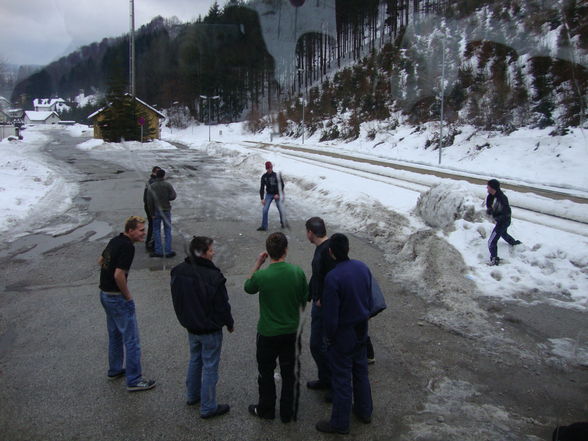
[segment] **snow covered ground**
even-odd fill
[[[410,279],[426,278],[429,267],[424,261],[407,259],[415,236],[428,231],[443,243],[452,245],[462,257],[465,265],[454,273],[437,276],[463,279],[463,286],[474,286],[471,296],[494,296],[514,301],[544,302],[581,310],[588,310],[588,227],[583,224],[543,217],[519,208],[513,208],[513,222],[508,232],[524,244],[513,249],[504,242],[499,242],[499,253],[505,264],[494,268],[486,265],[488,258],[487,239],[494,225],[485,217],[482,204],[486,188],[452,180],[412,174],[408,183],[404,178],[407,172],[384,172],[381,167],[366,165],[363,170],[350,170],[331,160],[329,164],[318,162],[315,154],[307,153],[289,156],[274,148],[259,148],[243,141],[271,142],[269,131],[254,135],[245,132],[241,124],[212,126],[212,142],[208,142],[208,126],[194,126],[184,130],[165,130],[163,137],[224,158],[231,171],[257,181],[267,160],[274,162],[274,169],[283,172],[287,184],[285,197],[310,206],[330,224],[372,238],[388,252],[392,263],[404,257],[404,264],[398,267]],[[441,168],[487,178],[494,177],[506,183],[518,183],[545,188],[559,188],[581,196],[588,196],[588,142],[583,131],[575,130],[565,136],[551,137],[548,130],[520,130],[508,136],[476,133],[470,128],[463,128],[452,147],[444,149]],[[19,223],[41,212],[57,214],[67,209],[77,189],[60,179],[60,173],[44,160],[39,148],[44,142],[43,129],[30,128],[25,131],[25,141],[0,142],[1,158],[0,199],[8,209],[0,213],[0,231],[7,241],[17,236]],[[439,168],[437,151],[424,146],[432,137],[436,127],[386,129],[381,127],[374,139],[365,136],[372,126],[364,125],[360,139],[349,143],[318,143],[318,135],[305,139],[305,147]],[[579,219],[588,219],[588,208],[584,205],[565,201],[553,202],[540,196],[505,191],[514,206],[532,208],[543,207],[545,212],[568,213]],[[176,148],[167,142],[111,144],[84,138],[83,125],[60,129],[80,138],[79,149],[112,151],[114,161],[117,151]],[[272,138],[275,143],[301,145],[301,140]],[[450,261],[450,267],[453,260],[449,251],[442,250]]]

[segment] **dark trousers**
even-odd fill
[[[332,427],[342,430],[348,430],[350,425],[350,418],[352,407],[359,416],[366,419],[372,418],[373,406],[371,391],[368,374],[367,355],[367,333],[363,333],[363,337],[358,338],[352,329],[342,331],[338,337],[339,341],[328,347],[327,355],[331,372],[331,384],[333,405],[330,423]]]
[[[318,379],[322,384],[330,385],[330,373],[326,356],[326,346],[324,336],[324,332],[322,314],[322,307],[317,307],[313,300],[311,315],[310,351],[318,370]]]
[[[294,407],[295,363],[295,355],[296,333],[283,335],[268,337],[257,334],[256,356],[258,365],[258,378],[259,394],[258,411],[261,416],[268,417],[275,417],[276,390],[274,376],[274,371],[276,367],[276,359],[280,360],[279,361],[282,384],[280,399],[280,417],[289,419],[293,417]]]
[[[153,248],[153,221],[146,204],[144,207],[146,215],[147,225],[148,226],[147,233],[145,240],[145,245],[148,250],[152,250]]]
[[[492,232],[488,242],[488,246],[490,254],[490,258],[497,257],[497,246],[498,240],[502,237],[508,244],[512,245],[515,243],[515,239],[506,232],[511,223],[510,218],[506,221],[497,222]]]

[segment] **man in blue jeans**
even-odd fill
[[[179,321],[188,331],[190,358],[186,381],[188,406],[200,403],[200,416],[205,419],[226,414],[230,409],[229,404],[216,404],[216,385],[218,381],[218,369],[223,337],[222,328],[226,325],[229,332],[233,332],[234,324],[225,283],[226,279],[212,261],[214,255],[213,240],[207,237],[194,237],[190,245],[189,255],[184,262],[173,268],[171,272],[171,289],[174,308]]]
[[[149,210],[153,217],[153,231],[154,251],[149,255],[152,257],[173,257],[177,254],[172,250],[172,232],[171,201],[176,200],[176,193],[172,185],[165,180],[166,171],[160,168],[156,173],[155,181],[148,186],[147,191],[147,202]],[[162,244],[161,231],[162,223],[164,232],[165,240],[164,247]]]
[[[134,243],[143,241],[145,237],[145,221],[142,217],[132,216],[125,222],[125,231],[109,241],[98,262],[101,268],[99,285],[101,302],[106,314],[109,339],[109,363],[108,378],[112,380],[126,376],[127,389],[131,392],[148,390],[155,387],[155,380],[147,380],[142,377],[141,362],[141,353],[134,301],[127,284],[127,278],[134,256]],[[126,358],[125,368],[122,365]]]
[[[256,231],[268,231],[268,214],[271,204],[274,199],[279,212],[281,228],[287,227],[286,221],[283,215],[283,197],[284,183],[282,177],[274,172],[272,163],[268,161],[265,163],[266,173],[261,176],[260,192],[261,203],[263,207],[262,216],[262,224]]]

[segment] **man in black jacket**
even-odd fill
[[[200,416],[205,419],[225,414],[230,410],[229,404],[216,404],[216,385],[218,381],[218,368],[223,336],[221,327],[226,326],[229,332],[233,332],[234,322],[225,285],[226,279],[212,261],[214,255],[213,240],[207,237],[194,237],[190,245],[189,257],[182,263],[173,268],[171,272],[171,289],[174,308],[179,321],[188,331],[190,350],[190,359],[186,381],[187,391],[187,405],[200,404]]]
[[[284,184],[282,177],[277,175],[273,170],[273,166],[271,162],[268,161],[265,163],[266,173],[261,176],[260,192],[261,203],[263,207],[262,216],[262,225],[256,230],[261,231],[267,231],[268,227],[268,214],[271,202],[275,200],[279,213],[281,226],[283,229],[286,225],[283,215],[283,205],[282,207]]]
[[[506,232],[511,222],[511,209],[507,198],[500,188],[500,183],[497,179],[492,179],[487,182],[487,187],[488,195],[486,199],[486,204],[487,214],[492,216],[496,224],[489,239],[488,244],[490,255],[490,265],[499,265],[500,259],[497,255],[497,243],[500,237],[512,246],[521,244],[520,240],[516,240]]]

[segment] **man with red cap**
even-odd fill
[[[275,200],[280,216],[280,224],[283,229],[286,225],[283,213],[283,205],[282,207],[284,183],[281,175],[278,176],[273,170],[273,166],[271,162],[268,161],[265,163],[266,173],[261,176],[260,194],[261,202],[263,207],[262,218],[262,225],[256,230],[261,231],[268,231],[268,214],[271,202]]]

